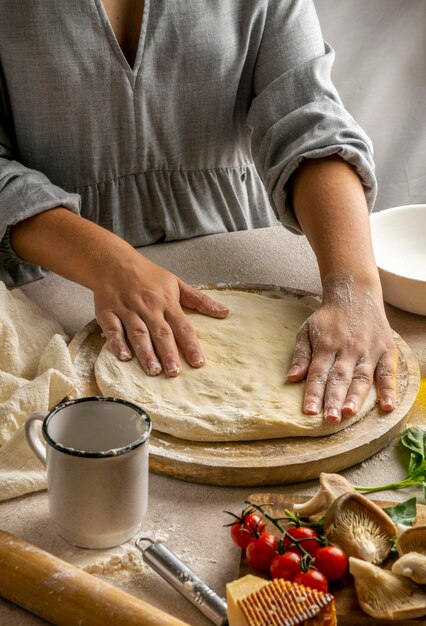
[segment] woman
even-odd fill
[[[323,285],[323,303],[300,330],[288,379],[294,382],[307,376],[304,411],[332,421],[356,414],[376,375],[382,409],[389,411],[394,407],[397,351],[385,313],[369,235],[368,206],[374,203],[375,187],[370,141],[343,107],[329,77],[334,53],[323,41],[312,0],[224,0],[172,2],[150,0],[76,0],[65,7],[57,0],[31,4],[22,0],[3,0],[0,6],[1,111],[0,162],[0,220],[2,278],[10,286],[43,276],[41,266],[93,289],[96,316],[116,356],[123,360],[131,358],[131,347],[147,374],[179,375],[180,353],[193,367],[202,366],[205,357],[182,305],[220,319],[229,311],[135,251],[134,246],[275,224],[277,216],[286,227],[306,234],[317,256]]]

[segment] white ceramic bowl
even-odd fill
[[[372,214],[370,218],[374,251],[382,285],[385,301],[397,307],[410,312],[426,316],[426,204],[395,207]]]

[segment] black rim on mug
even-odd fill
[[[89,397],[80,398],[62,403],[58,405],[51,411],[43,422],[42,429],[43,435],[47,443],[52,447],[64,453],[75,456],[91,458],[102,458],[118,456],[129,452],[143,444],[148,438],[152,429],[152,421],[148,414],[140,407],[128,401],[112,397],[102,396],[87,396]],[[70,406],[88,401],[113,402],[127,406],[144,418],[146,426],[144,433],[129,445],[105,451],[83,451],[65,446],[55,441],[48,433],[48,427],[51,420],[59,411]]]

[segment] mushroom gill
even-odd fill
[[[396,534],[396,526],[383,510],[367,498],[357,493],[346,493],[336,499],[327,512],[324,523],[324,533],[331,543],[336,544],[342,548],[348,556],[352,556],[376,564],[382,563],[388,555],[392,546],[393,538]]]
[[[409,527],[398,536],[396,543],[399,555],[401,556],[410,552],[415,552],[426,555],[426,525]]]
[[[354,578],[356,594],[361,608],[369,615],[377,619],[402,620],[420,617],[426,615],[426,594],[421,588],[406,578],[395,574],[359,559],[352,557],[349,560],[349,570]]]

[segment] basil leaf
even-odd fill
[[[425,432],[418,427],[411,427],[404,432],[401,438],[401,441],[404,446],[416,454],[420,456],[422,461],[425,460]]]
[[[408,474],[412,476],[413,472],[420,467],[422,463],[422,459],[420,455],[416,453],[412,452],[410,454],[408,469]]]
[[[416,499],[417,498],[413,497],[392,507],[388,507],[383,509],[396,525],[398,524],[402,524],[411,526],[414,522],[416,518],[417,513],[416,506]],[[425,489],[425,482],[424,484],[423,484]]]
[[[421,484],[426,478],[426,462],[422,462],[417,468],[413,470],[411,474],[407,477],[413,483]]]
[[[397,489],[415,485],[422,485],[425,499],[426,499],[426,431],[418,427],[412,427],[405,430],[401,437],[401,442],[406,449],[410,450],[409,464],[407,476],[403,479],[399,481],[379,486],[368,487],[356,486],[355,489],[364,493],[372,493],[392,489]]]

